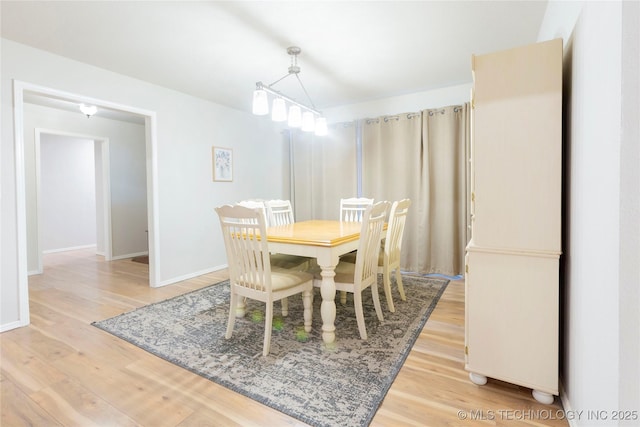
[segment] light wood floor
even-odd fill
[[[169,286],[153,289],[148,286],[148,265],[122,260],[107,263],[87,250],[45,255],[44,274],[31,276],[29,282],[31,325],[1,333],[1,426],[199,426],[300,426],[305,424],[167,362],[94,327],[90,323],[226,279],[226,271],[210,274]],[[471,384],[464,369],[464,285],[462,281],[452,281],[443,295],[372,422],[371,426],[467,426],[480,425],[517,426],[566,426],[559,403],[549,406],[539,404],[531,397],[530,390],[493,380],[481,387]]]

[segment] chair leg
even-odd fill
[[[307,291],[304,291],[302,294],[304,310],[304,326],[306,332],[310,332],[312,328],[313,293],[313,289]]]
[[[362,292],[357,290],[354,293],[354,305],[356,314],[356,318],[359,331],[361,339],[366,340],[367,338],[367,334],[366,329],[363,312],[362,296]]]
[[[281,299],[281,303],[282,315],[283,317],[287,317],[288,315],[288,300],[285,296],[285,298]]]
[[[226,340],[227,339],[231,338],[235,322],[236,312],[236,307],[238,299],[237,294],[233,290],[232,286],[230,293],[230,306],[228,320],[227,328],[225,336]]]
[[[406,302],[406,298],[403,286],[401,273],[399,267],[397,267],[395,271],[396,276],[396,280],[399,292],[402,300]]]
[[[386,268],[383,269],[383,276],[384,292],[386,297],[388,308],[390,312],[395,312],[395,309],[391,289],[391,285],[390,272],[387,266]]]
[[[270,342],[272,329],[273,311],[273,301],[266,301],[265,327],[265,331],[263,347],[263,356],[268,356],[270,349]]]
[[[378,288],[377,282],[375,282],[371,285],[371,289],[373,301],[377,316],[380,322],[384,320],[379,297]]]
[[[347,296],[347,292],[345,291],[341,291],[340,296],[340,300],[341,304],[345,305],[346,304]]]

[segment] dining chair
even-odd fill
[[[311,332],[312,315],[313,275],[303,272],[271,266],[267,239],[259,236],[266,236],[266,226],[264,217],[259,210],[237,205],[225,205],[215,209],[220,219],[228,261],[230,282],[230,304],[227,328],[225,338],[230,340],[234,328],[236,313],[236,307],[240,298],[249,298],[266,304],[263,356],[268,356],[270,349],[273,314],[273,302],[301,293],[304,307],[304,330]]]
[[[379,299],[377,280],[377,267],[383,228],[390,202],[382,201],[367,207],[362,216],[362,223],[355,264],[344,262],[339,262],[335,269],[334,281],[337,291],[353,293],[354,305],[358,327],[361,339],[367,340],[367,334],[364,319],[362,296],[363,290],[370,287],[377,316],[380,322],[384,320]],[[322,277],[317,273],[314,277],[314,286],[321,287]]]
[[[307,270],[309,265],[309,259],[310,258],[292,255],[274,253],[276,254],[270,254],[271,266],[276,267],[301,271]],[[237,203],[237,205],[257,210],[261,213],[265,220],[265,223],[267,227],[272,225],[269,220],[269,209],[268,205],[270,201],[257,200],[244,200]],[[288,315],[288,300],[285,298],[281,300],[281,308],[283,317]],[[293,223],[293,213],[291,210],[291,219]]]
[[[389,311],[395,312],[391,289],[391,273],[395,271],[396,283],[402,300],[406,302],[406,297],[404,292],[400,267],[401,248],[408,209],[411,204],[411,199],[401,199],[403,200],[393,202],[389,216],[388,225],[384,241],[378,260],[378,272],[383,274],[384,291],[386,298]]]
[[[374,199],[361,197],[359,198],[342,198],[340,201],[340,221],[355,222],[361,222],[365,210],[368,206],[373,205]]]
[[[264,202],[266,208],[270,226],[274,226],[285,225],[290,224],[294,222],[294,216],[292,206],[290,200],[269,200]]]
[[[374,203],[374,198],[356,197],[354,198],[341,198],[340,203],[340,221],[353,222],[361,222],[365,209]],[[350,262],[355,263],[356,253],[358,251],[353,251],[340,257],[340,259]],[[340,300],[343,305],[346,304],[346,292],[341,292],[340,296]]]
[[[266,225],[268,228],[269,224],[268,215],[264,201],[260,200],[243,200],[236,203],[238,205],[254,209],[258,209],[262,214],[265,220]]]
[[[290,200],[285,200],[275,199],[265,201],[264,203],[269,221],[269,226],[281,226],[295,223],[293,209]],[[286,268],[290,268],[305,271],[309,269],[312,258],[287,254],[271,253],[271,264],[276,266]],[[288,301],[286,298],[281,300],[282,313],[286,316],[288,312]]]

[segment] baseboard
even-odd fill
[[[177,283],[183,281],[187,280],[203,275],[228,268],[228,265],[224,265],[218,266],[185,275],[173,278],[159,282],[156,287],[161,287]]]
[[[42,253],[45,254],[55,253],[62,252],[78,250],[94,248],[98,248],[96,244],[92,244],[88,245],[85,245],[70,247],[54,249],[47,250],[43,250]]]
[[[566,414],[575,414],[575,410],[571,406],[571,404],[565,392],[562,380],[559,380],[559,397],[561,401],[566,419],[570,427],[578,427],[576,417],[568,416]]]
[[[135,253],[120,255],[116,256],[112,256],[111,261],[116,260],[132,258],[139,256],[142,256],[149,255],[149,253],[148,251],[144,251],[142,252]]]
[[[21,327],[27,326],[30,322],[17,321],[13,321],[15,322],[12,322],[0,325],[0,333],[4,332]]]

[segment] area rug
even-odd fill
[[[387,311],[380,275],[379,286],[384,318],[382,324],[377,320],[370,291],[363,292],[365,318],[368,340],[360,340],[353,305],[352,295],[348,295],[347,305],[336,303],[336,342],[326,346],[321,338],[320,293],[315,290],[312,332],[306,333],[303,328],[302,297],[289,297],[289,316],[282,318],[279,303],[275,304],[271,351],[268,357],[262,357],[264,326],[264,304],[247,299],[247,316],[236,321],[232,339],[224,339],[228,314],[229,285],[227,281],[140,308],[93,325],[168,361],[313,426],[368,426],[448,283],[446,279],[402,274],[407,301],[402,301],[396,291],[394,295],[395,313]]]

